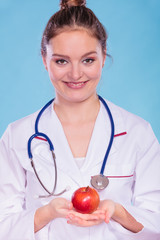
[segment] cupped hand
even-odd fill
[[[90,214],[83,214],[78,212],[74,210],[71,210],[67,216],[66,219],[67,217],[67,222],[68,224],[72,224],[78,226],[85,227],[89,227],[94,225],[98,225],[99,224],[105,220],[105,212],[102,210],[99,209],[94,212]]]
[[[115,212],[116,203],[114,201],[110,200],[103,200],[102,202],[101,200],[99,207],[100,209],[105,211],[105,222],[108,223],[109,223],[110,220]]]
[[[115,211],[115,203],[111,200],[106,200],[100,201],[100,203],[98,209],[91,214],[83,214],[76,211],[73,207],[73,203],[64,198],[55,198],[48,204],[51,217],[53,218],[51,219],[60,218],[66,218],[68,224],[72,224],[78,226],[84,227],[88,227],[92,226],[97,225],[103,222],[109,223],[110,219],[113,215]]]
[[[71,202],[64,198],[56,198],[52,200],[51,200],[49,204],[48,205],[50,213],[52,217],[52,219],[59,218],[66,218],[66,217],[69,213],[73,207],[73,204]]]
[[[113,215],[115,211],[115,203],[111,200],[104,200],[100,202],[99,207],[98,209],[91,214],[84,214],[77,212],[73,209],[71,210],[67,216],[67,222],[68,224],[72,224],[78,226],[84,227],[88,227],[100,224],[103,222],[109,223],[110,219]]]

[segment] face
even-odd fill
[[[52,38],[47,46],[47,53],[43,60],[45,66],[49,74],[50,79],[55,89],[56,99],[66,101],[74,102],[78,102],[83,101],[91,97],[95,97],[96,93],[96,88],[101,76],[102,68],[104,64],[105,60],[105,56],[102,52],[101,46],[99,42],[96,38],[91,36],[87,31],[83,30],[73,30],[71,31],[65,31]]]

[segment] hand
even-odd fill
[[[69,201],[63,198],[56,198],[52,200],[51,200],[49,204],[43,206],[37,209],[34,216],[34,231],[36,232],[43,228],[43,227],[51,221],[56,218],[65,218],[68,213],[69,215],[69,213],[73,207],[72,203]]]
[[[75,210],[71,210],[67,216],[66,219],[67,217],[67,222],[68,224],[72,224],[78,226],[84,227],[88,227],[100,224],[100,223],[104,222],[105,218],[105,211],[98,209],[96,211],[91,214],[84,214],[80,213]]]
[[[51,201],[48,205],[50,214],[52,219],[59,218],[66,218],[67,214],[69,214],[70,210],[73,208],[73,204],[71,202],[64,198],[56,198],[52,200]]]
[[[91,214],[83,214],[79,213],[74,210],[71,210],[67,216],[68,221],[67,222],[67,223],[79,226],[85,227],[94,226],[92,225],[97,225],[105,221],[107,223],[109,223],[110,218],[112,217],[115,211],[115,204],[113,201],[109,200],[103,200],[102,202],[101,200],[99,207],[96,211]]]
[[[100,209],[105,211],[105,222],[108,223],[109,223],[110,219],[111,219],[115,212],[116,203],[114,201],[110,200],[103,200],[102,202],[101,200],[99,207]]]

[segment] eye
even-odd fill
[[[84,60],[83,59],[83,63],[88,64],[90,64],[94,62],[96,60],[92,58],[88,58]]]
[[[68,63],[67,62],[65,59],[59,59],[55,61],[56,63],[60,65],[64,65]]]

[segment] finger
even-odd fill
[[[101,210],[97,210],[94,212],[90,214],[86,214],[82,213],[79,212],[74,210],[75,209],[72,209],[71,214],[73,214],[73,215],[87,219],[87,218],[92,219],[93,217],[93,219],[97,216],[101,214],[105,215],[105,212],[107,211]]]
[[[72,202],[68,202],[68,208],[69,210],[73,209],[73,205]]]
[[[67,223],[70,224],[83,227],[88,227],[100,224],[100,223],[104,221],[101,220],[87,221],[83,219],[76,217],[71,218],[73,219],[69,219],[68,218]]]
[[[109,223],[109,222],[111,218],[112,214],[108,212],[106,212],[105,217],[105,222],[108,223]]]
[[[105,220],[105,216],[104,212],[103,214],[83,214],[74,212],[70,212],[67,216],[67,218],[72,219],[75,217],[77,217],[84,220],[88,221],[95,220],[103,220],[101,219]]]
[[[83,223],[85,222],[79,222],[81,221],[77,222],[79,221],[75,222],[69,220],[68,219],[67,224],[69,224],[81,227],[89,227],[101,224],[103,222],[101,221],[93,221],[87,222]]]
[[[93,214],[105,214],[105,210],[101,209],[99,209],[95,211],[94,210]]]
[[[89,213],[90,216],[92,214],[94,214],[105,213],[105,210],[103,209],[98,209],[92,213]],[[87,215],[89,214],[85,213],[82,213],[78,212],[75,208],[71,209],[75,212],[74,213],[86,215]]]
[[[67,200],[65,200],[64,203],[63,208],[65,208],[70,210],[74,207],[73,206],[72,202],[71,202]]]
[[[110,219],[107,215],[105,218],[105,222],[108,224],[110,220]]]
[[[67,216],[67,219],[71,220],[75,219],[73,220],[78,219],[79,219],[87,221],[92,220],[97,220],[98,219],[97,216],[91,217],[93,218],[86,216],[88,215],[85,215],[81,214],[83,215],[78,215],[71,213],[70,212]]]

